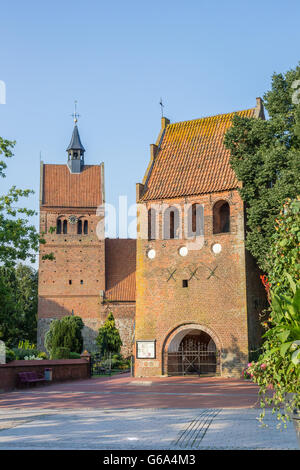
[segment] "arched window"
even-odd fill
[[[61,223],[61,219],[57,219],[56,233],[59,234],[61,234],[62,225]]]
[[[156,212],[154,208],[150,208],[148,211],[148,240],[151,240],[156,239]]]
[[[163,227],[164,239],[172,239],[176,238],[176,239],[180,237],[180,214],[179,210],[175,207],[170,207],[165,210],[164,214],[163,223]]]
[[[68,232],[68,227],[67,220],[64,220],[63,223],[63,234],[67,234]]]
[[[204,234],[204,213],[203,206],[199,204],[195,203],[189,207],[188,210],[188,237],[191,238],[195,236],[199,236]]]
[[[216,203],[213,208],[213,232],[214,234],[221,233],[225,233],[230,231],[230,208],[228,202],[224,201],[225,200],[221,200],[217,202]]]
[[[84,234],[88,234],[88,222],[86,219],[84,222]]]
[[[78,220],[77,229],[77,234],[82,234],[82,220]]]

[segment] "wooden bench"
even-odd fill
[[[19,383],[28,385],[29,386],[30,383],[34,383],[43,382],[45,381],[45,377],[43,375],[39,375],[35,372],[20,372],[19,374],[18,372],[19,382]]]

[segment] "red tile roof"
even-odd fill
[[[101,165],[88,165],[84,166],[80,174],[72,174],[67,165],[49,164],[43,164],[43,186],[42,205],[47,207],[88,207],[95,208],[102,204],[101,169]]]
[[[225,147],[223,142],[225,133],[231,124],[234,114],[244,117],[254,117],[255,108],[234,113],[224,114],[171,124],[167,125],[160,146],[146,180],[144,193],[141,197],[141,201],[169,198],[207,193],[233,189],[238,186],[238,182],[229,162],[229,152]]]
[[[114,301],[135,301],[136,291],[136,283],[135,279],[136,267],[136,239],[105,239],[105,246],[106,289],[105,296],[107,300]]]

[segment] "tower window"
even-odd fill
[[[67,226],[68,228],[67,220],[64,220],[63,223],[63,234],[67,234],[68,233],[68,229]]]
[[[189,207],[187,217],[188,215],[188,236],[191,238],[195,236],[203,235],[204,231],[204,215],[203,206],[199,204],[195,203]]]
[[[83,285],[83,280],[80,280],[80,284]]]
[[[163,227],[164,239],[170,239],[179,238],[180,234],[179,235],[180,227],[180,214],[179,210],[175,207],[170,207],[165,210],[163,218]]]
[[[182,286],[183,288],[187,288],[188,286],[188,280],[182,280]]]
[[[62,224],[61,225],[61,221],[59,218],[57,221],[56,232],[57,234],[61,234]]]
[[[69,280],[69,285],[72,285],[72,280]]]
[[[222,200],[217,202],[216,203],[213,208],[213,232],[214,234],[221,233],[225,233],[230,232],[230,209],[229,205],[227,201]]]
[[[156,213],[154,208],[150,208],[148,211],[148,240],[152,240],[156,238]]]
[[[84,234],[88,234],[88,222],[86,219],[84,222]]]
[[[82,234],[82,220],[80,220],[78,221],[77,230],[77,234]]]

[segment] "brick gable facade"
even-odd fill
[[[234,113],[180,123],[170,124],[166,118],[162,118],[162,128],[156,144],[151,146],[151,159],[142,184],[137,184],[137,200],[140,205],[138,213],[137,268],[136,324],[135,333],[136,347],[135,376],[146,376],[189,373],[215,373],[228,376],[239,375],[243,367],[247,364],[250,353],[259,347],[261,340],[259,314],[265,305],[265,293],[259,278],[259,272],[252,258],[245,248],[245,209],[237,189],[239,184],[230,166],[228,153],[223,144],[224,135],[230,125]],[[202,207],[201,233],[187,238],[184,215],[186,207]],[[256,108],[237,113],[243,117],[263,117],[262,101],[258,98]],[[168,228],[170,236],[166,236],[165,224],[166,215],[172,212],[179,217],[175,230],[172,218],[173,229]],[[147,344],[154,344],[148,358],[139,353],[140,344],[147,349]],[[149,223],[155,225],[156,237],[149,237]],[[226,224],[221,224],[222,217],[228,217]],[[150,208],[155,214],[148,216]]]

